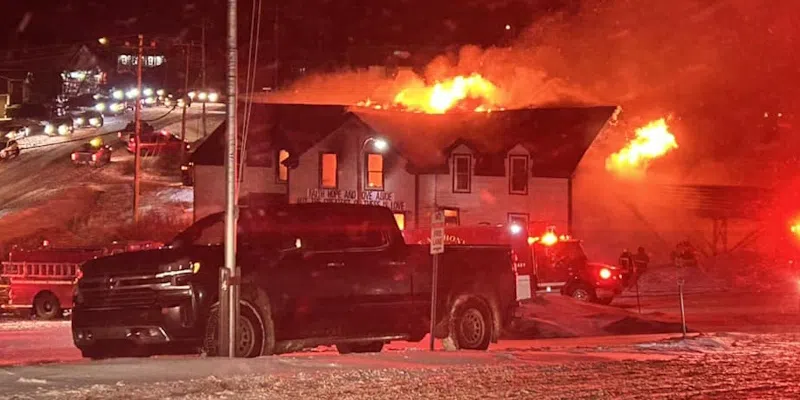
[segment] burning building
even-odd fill
[[[541,108],[471,112],[424,113],[350,106],[286,104],[255,104],[244,144],[246,157],[240,192],[241,202],[323,202],[380,204],[392,209],[401,228],[427,226],[434,208],[444,209],[447,223],[458,225],[519,223],[538,230],[553,224],[567,231],[572,220],[571,189],[572,176],[583,155],[615,112],[617,107]],[[193,154],[196,218],[224,209],[224,176],[222,168],[224,126],[213,133]]]

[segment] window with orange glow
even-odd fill
[[[338,158],[336,153],[322,153],[320,157],[320,187],[325,188],[336,188],[338,184]]]
[[[394,213],[394,217],[398,227],[401,231],[405,229],[405,213]]]
[[[366,167],[367,171],[367,189],[384,189],[384,170],[383,155],[379,154],[369,153],[367,157]]]
[[[288,178],[288,167],[282,163],[289,157],[289,152],[285,150],[280,150],[278,156],[277,174],[277,178],[279,182],[287,182]]]
[[[455,208],[444,208],[443,211],[445,219],[445,226],[458,226],[460,223],[459,210]]]

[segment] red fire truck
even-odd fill
[[[80,265],[89,259],[122,252],[144,250],[162,247],[163,244],[155,242],[115,242],[108,246],[100,248],[52,248],[46,244],[36,249],[27,249],[13,248],[9,254],[9,261],[2,263],[2,271],[0,271],[0,280],[5,286],[5,298],[0,307],[7,310],[22,311],[29,311],[39,319],[53,319],[61,316],[64,311],[71,309],[73,287],[80,275]]]
[[[517,296],[519,300],[530,298],[533,292],[549,293],[556,292],[572,297],[578,300],[609,304],[617,294],[621,293],[628,279],[624,276],[626,272],[617,267],[588,261],[579,240],[574,239],[566,235],[557,235],[554,227],[550,227],[540,236],[530,236],[525,228],[518,225],[498,226],[446,227],[445,232],[445,244],[496,244],[511,245],[517,274]],[[425,244],[430,242],[430,229],[406,229],[403,234],[407,243]]]

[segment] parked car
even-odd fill
[[[10,139],[6,137],[0,137],[0,160],[6,160],[11,158],[19,156],[20,152],[20,148],[16,140]]]
[[[85,110],[72,112],[71,114],[73,121],[73,125],[75,129],[90,127],[99,128],[104,125],[104,120],[103,115],[99,112],[89,109]]]
[[[59,112],[59,108],[49,104],[39,103],[24,103],[22,104],[15,104],[7,106],[6,111],[7,116],[19,124],[24,125],[32,129],[31,133],[39,133],[39,131],[33,131],[34,127],[40,129],[46,134],[51,136],[60,135],[68,135],[74,131],[74,123],[71,116],[67,114],[63,115]]]
[[[406,245],[390,209],[376,206],[320,203],[276,206],[266,209],[244,208],[240,211],[237,263],[241,268],[239,335],[236,340],[236,356],[247,357],[282,353],[323,345],[335,345],[340,352],[379,352],[388,340],[420,341],[429,330],[431,302],[432,262],[428,245]],[[225,222],[222,214],[213,214],[201,219],[177,236],[167,247],[157,250],[121,254],[85,262],[76,290],[72,321],[73,340],[85,357],[98,358],[128,354],[135,349],[147,354],[162,351],[165,346],[203,347],[209,355],[218,354],[219,288],[219,269],[223,264],[222,240]],[[444,338],[448,347],[485,350],[496,339],[518,305],[515,296],[515,276],[508,246],[446,246],[439,263],[436,337]]]
[[[551,230],[540,237],[533,238],[532,245],[534,251],[535,265],[539,292],[545,292],[560,291],[561,294],[572,297],[578,300],[606,304],[610,304],[615,296],[619,295],[632,280],[629,272],[617,266],[596,262],[590,262],[580,241],[565,235],[557,236]]]
[[[110,162],[111,156],[113,149],[112,147],[104,144],[100,138],[96,138],[82,145],[77,149],[71,153],[71,160],[75,166],[88,165],[94,167],[99,167]]]
[[[0,121],[0,136],[4,137],[8,139],[16,140],[24,138],[30,135],[31,131],[31,128],[24,124],[10,119],[4,119]]]
[[[127,144],[129,140],[135,133],[135,122],[131,121],[120,131],[117,133],[117,137],[122,141]],[[145,136],[149,135],[154,134],[155,128],[151,125],[146,122],[142,121],[141,123],[141,129],[140,136]]]
[[[190,144],[171,133],[165,130],[161,130],[144,134],[140,134],[140,154],[143,156],[157,156],[163,154],[179,154],[184,148],[187,152],[190,148]],[[135,153],[135,140],[134,135],[129,135],[127,148],[130,153]]]

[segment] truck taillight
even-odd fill
[[[599,274],[600,278],[606,280],[604,279],[609,279],[611,276],[612,275],[610,270],[607,268],[602,268],[601,270],[600,268]]]

